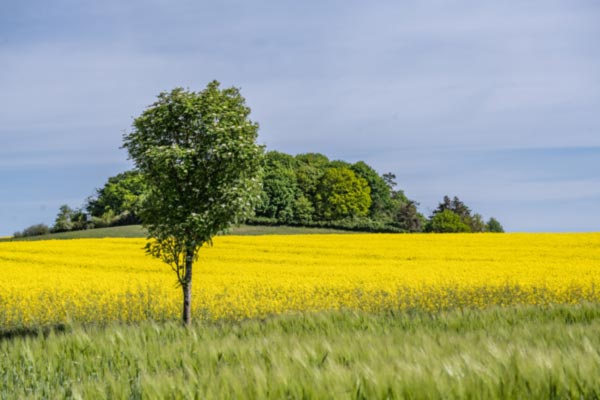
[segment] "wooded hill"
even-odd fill
[[[376,232],[503,232],[501,224],[493,217],[486,221],[456,197],[445,196],[431,215],[426,217],[417,210],[418,203],[408,198],[403,191],[397,188],[396,177],[393,173],[378,174],[372,167],[362,161],[351,163],[340,160],[329,160],[327,156],[319,153],[311,153],[292,155],[275,151],[270,151],[265,154],[262,192],[253,218],[241,222],[258,225],[283,225],[332,228]],[[60,209],[53,227],[44,229],[58,232],[96,227],[136,224],[141,222],[138,216],[139,207],[144,197],[144,183],[141,175],[134,169],[109,178],[105,185],[86,201],[84,207],[75,210],[64,204]],[[21,235],[26,235],[43,230],[44,226],[36,225],[36,229],[27,228]]]

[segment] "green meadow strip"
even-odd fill
[[[58,330],[0,339],[0,398],[154,398],[349,399],[449,399],[482,398],[488,399],[543,398],[594,399],[600,396],[600,304],[565,306],[492,308],[482,311],[470,310],[442,312],[383,313],[339,312],[293,314],[241,322],[197,323],[187,330],[176,323],[142,323],[138,325],[78,326],[62,327]]]

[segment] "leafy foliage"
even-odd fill
[[[443,211],[438,212],[432,216],[426,227],[426,231],[430,232],[447,233],[470,232],[470,227],[464,223],[460,216],[454,212],[448,209],[444,209]]]
[[[32,225],[19,232],[15,232],[12,236],[16,238],[25,237],[38,236],[47,234],[51,231],[47,225],[41,223],[39,224]]]
[[[294,170],[295,160],[293,157],[283,153],[275,152],[268,152],[265,157],[265,175],[263,179],[263,190],[261,196],[261,202],[257,205],[256,210],[257,215],[269,218],[276,218],[284,222],[291,222],[294,217],[295,204],[298,190],[296,175]]]
[[[93,217],[106,220],[109,226],[120,219],[136,223],[140,222],[138,215],[145,190],[145,185],[141,174],[136,170],[131,170],[119,174],[113,177],[110,177],[104,187],[96,190],[96,196],[88,198],[86,209]]]
[[[314,204],[317,189],[319,182],[323,175],[326,167],[330,163],[327,157],[321,154],[315,153],[308,153],[295,156],[297,163],[296,172],[298,188],[302,194]]]
[[[471,214],[471,209],[455,195],[451,200],[449,196],[444,196],[443,201],[439,204],[437,209],[433,213],[431,220],[438,214],[446,211],[450,211],[457,215],[462,223],[467,226],[469,232],[484,232],[487,230],[487,226],[480,214]],[[433,229],[433,225],[430,225],[430,229]],[[447,215],[445,217],[441,219],[447,219]],[[434,229],[433,231],[439,232]]]
[[[395,226],[408,232],[418,232],[422,231],[426,221],[423,215],[418,212],[417,207],[418,203],[411,200],[405,200],[407,201],[398,202],[397,206],[393,215],[393,221],[391,225]]]
[[[55,223],[53,229],[56,232],[68,231],[73,229],[72,217],[75,211],[67,205],[63,205],[59,207],[59,212],[55,220]]]
[[[317,188],[317,193],[315,199],[316,210],[321,219],[326,220],[338,220],[346,218],[363,217],[367,216],[371,202],[370,193],[370,189],[366,180],[360,177],[357,177],[351,169],[340,167],[334,167],[326,170]]]
[[[79,230],[88,228],[88,223],[86,214],[80,209],[73,209],[66,204],[59,207],[59,212],[55,220],[54,226],[52,228],[52,232],[62,232],[74,230]]]
[[[470,225],[469,223],[472,232],[476,232],[480,233],[486,231],[486,223],[485,223],[481,214],[476,213],[471,217],[470,221]]]
[[[504,229],[502,225],[501,225],[499,221],[492,217],[493,218],[490,218],[486,224],[486,229],[488,232],[499,233],[503,233]]]
[[[418,209],[419,203],[408,198],[402,189],[396,189],[396,175],[390,172],[379,175],[374,168],[361,160],[352,164],[343,160],[332,160],[320,153],[304,153],[295,156],[277,151],[269,151],[264,156],[263,169],[263,183],[254,208],[255,217],[241,217],[237,220],[253,224],[264,224],[329,227],[372,232],[410,232],[435,231],[437,222],[447,217],[440,217],[433,225]],[[139,171],[133,170],[111,177],[103,188],[97,190],[96,197],[88,198],[87,209],[93,216],[91,225],[95,227],[105,227],[138,223],[141,205],[147,193],[146,183]],[[429,219],[446,210],[458,215],[462,223],[472,232],[504,232],[503,226],[494,218],[485,223],[481,215],[473,212],[459,197],[444,196],[443,200],[433,212]],[[356,184],[355,177],[366,182],[369,190],[368,196],[364,193],[357,195],[355,190],[362,191],[358,186],[351,188]],[[77,229],[73,218],[60,220],[61,230]],[[180,129],[181,122],[172,122],[170,126],[164,126],[160,129]],[[464,230],[461,225],[452,229]],[[366,214],[363,207],[369,204]],[[178,159],[175,153],[171,158]],[[196,186],[193,190],[202,190]]]
[[[392,198],[390,188],[385,180],[371,167],[363,161],[360,161],[353,164],[350,168],[354,171],[356,175],[366,180],[370,188],[371,204],[369,211],[369,217],[375,220],[383,220],[389,218],[389,211],[392,206]]]
[[[441,212],[447,210],[451,211],[460,217],[463,222],[471,218],[471,210],[456,196],[452,199],[448,196],[444,196],[443,201],[439,204],[437,209],[434,211],[434,215]]]

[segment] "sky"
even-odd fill
[[[0,2],[0,237],[37,223],[52,225],[61,203],[80,208],[109,177],[133,167],[121,145],[123,134],[130,131],[133,120],[162,92],[177,87],[200,91],[214,78],[226,87],[238,86],[252,111],[251,118],[260,124],[259,142],[269,149],[291,153],[320,152],[332,159],[367,162],[380,173],[393,172],[400,188],[429,216],[445,195],[460,197],[474,212],[498,219],[509,232],[543,232],[600,231],[600,2],[594,0],[434,1],[274,1],[141,1],[32,0]]]

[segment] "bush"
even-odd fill
[[[101,228],[117,226],[133,225],[137,225],[141,223],[141,221],[139,217],[133,213],[126,211],[118,215],[116,215],[110,210],[99,217],[92,216],[92,223],[88,225],[91,228]]]
[[[488,232],[499,233],[503,233],[504,229],[502,225],[501,225],[499,221],[492,217],[487,223],[486,225],[486,229]]]
[[[467,224],[462,221],[460,216],[454,212],[448,209],[444,209],[444,210],[435,214],[426,225],[426,232],[447,233],[471,232],[471,228]]]
[[[50,233],[50,230],[48,226],[44,224],[36,224],[26,228],[21,232],[15,232],[14,235],[15,238],[20,237],[38,236]]]
[[[283,225],[288,226],[306,227],[313,228],[326,228],[361,232],[382,233],[406,233],[406,230],[402,229],[366,218],[362,219],[347,219],[332,221],[314,221],[300,222],[282,223],[275,218],[255,217],[244,221],[247,225],[279,226]]]

